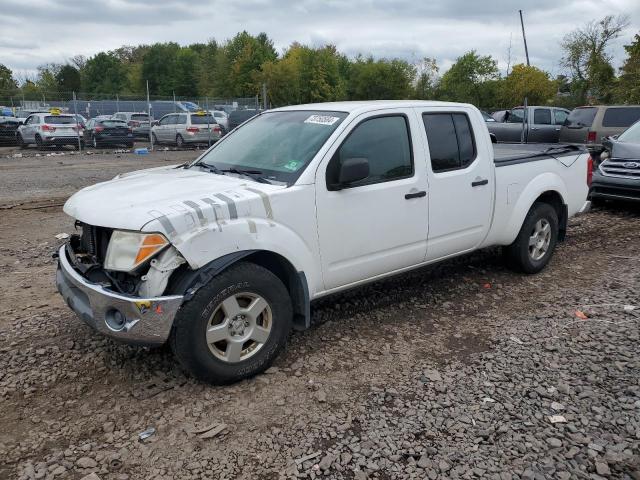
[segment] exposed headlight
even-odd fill
[[[104,264],[104,268],[108,270],[128,272],[133,270],[151,258],[169,245],[169,241],[162,235],[157,233],[140,233],[115,230],[112,234],[109,243]]]

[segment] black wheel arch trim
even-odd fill
[[[293,323],[294,329],[300,331],[309,328],[311,319],[310,306],[310,297],[307,279],[304,272],[296,270],[286,259],[272,252],[261,250],[246,250],[225,255],[214,260],[196,270],[185,270],[179,273],[177,278],[171,283],[168,291],[184,295],[183,304],[191,300],[199,289],[204,286],[214,277],[238,262],[244,260],[263,266],[271,271],[282,280],[290,295],[294,314]],[[266,256],[278,257],[289,265],[276,272],[260,258]]]

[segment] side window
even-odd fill
[[[187,124],[187,118],[186,114],[183,114],[179,115],[176,123],[179,124],[183,125]]]
[[[170,123],[171,119],[171,115],[168,115],[164,117],[159,121],[159,125],[167,125]]]
[[[476,149],[473,131],[468,116],[463,113],[431,113],[422,115],[429,145],[432,169],[436,173],[466,168],[476,159]]]
[[[340,167],[346,159],[355,158],[366,158],[369,163],[369,177],[348,187],[353,187],[390,181],[413,176],[413,159],[408,122],[404,115],[390,115],[366,120],[357,125],[340,147],[332,159],[327,169],[327,185],[338,183],[338,179]]]
[[[40,122],[40,118],[37,116],[33,116],[32,118],[31,116],[31,120],[30,124],[39,124]]]
[[[555,109],[554,112],[555,124],[558,125],[563,125],[568,117],[569,116],[569,112],[563,110]]]
[[[551,113],[550,109],[544,109],[538,108],[534,110],[534,119],[533,123],[539,125],[551,125]]]
[[[33,117],[29,116],[24,122],[25,125],[28,125],[32,123]]]
[[[507,117],[507,123],[523,123],[524,113],[524,109],[520,108],[516,108],[509,111],[509,115]]]
[[[624,128],[628,127],[640,118],[640,107],[611,107],[606,109],[603,117],[602,124],[603,127],[613,127]]]

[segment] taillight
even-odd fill
[[[587,183],[588,187],[590,187],[592,183],[593,175],[594,163],[593,158],[589,155],[587,162]]]
[[[221,129],[219,125],[215,125],[213,128],[214,131],[220,133],[221,131]]]
[[[56,130],[56,128],[50,125],[45,124],[43,125],[42,126],[42,131],[47,131],[52,132]]]
[[[189,127],[185,129],[187,130],[186,131],[190,133],[198,133],[200,131],[198,127]]]
[[[596,143],[596,132],[592,131],[589,131],[587,137],[587,143]]]
[[[95,132],[100,132],[104,130],[104,127],[100,126],[96,126],[94,129]]]

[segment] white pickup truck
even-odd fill
[[[310,325],[310,302],[322,296],[485,247],[501,245],[509,263],[526,274],[540,271],[549,261],[556,245],[566,235],[567,219],[585,207],[593,165],[588,154],[574,147],[535,145],[503,145],[496,155],[482,114],[472,105],[421,101],[370,101],[303,105],[266,111],[237,128],[192,163],[129,173],[79,191],[68,200],[63,210],[74,219],[80,232],[58,251],[57,289],[80,318],[100,332],[121,341],[154,346],[169,341],[178,360],[195,376],[211,383],[229,383],[265,370],[283,348],[292,327],[302,330]]]

